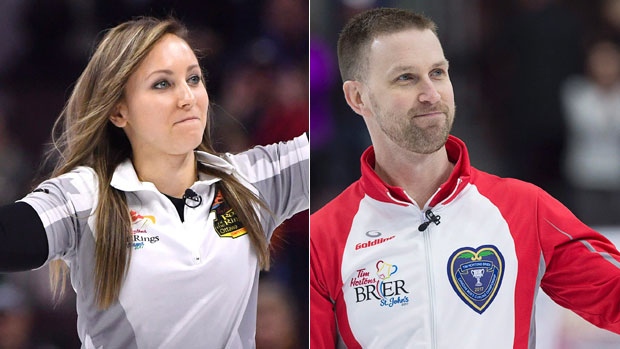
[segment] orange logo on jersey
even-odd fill
[[[154,216],[150,215],[142,215],[133,210],[130,210],[130,213],[132,225],[136,225],[140,229],[144,228],[147,224],[154,224],[156,223],[156,219]]]
[[[146,243],[152,244],[156,243],[160,240],[159,236],[154,236],[147,231],[148,226],[156,223],[156,218],[151,215],[142,215],[133,210],[130,210],[130,214],[132,227],[132,238],[129,243],[129,246],[133,247],[134,250],[138,250],[143,248],[147,245]]]

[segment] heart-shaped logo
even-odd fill
[[[453,253],[449,259],[447,267],[448,277],[453,289],[462,300],[475,311],[481,314],[487,309],[492,302],[500,288],[504,272],[504,260],[502,255],[496,247],[492,245],[483,245],[476,249],[471,247],[464,247],[457,250]]]

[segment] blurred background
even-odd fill
[[[312,213],[359,177],[359,156],[370,143],[363,121],[344,102],[335,54],[336,35],[350,16],[369,7],[386,6],[409,8],[426,14],[437,22],[453,82],[458,109],[453,134],[467,142],[473,165],[485,171],[534,182],[559,199],[585,222],[600,230],[618,245],[620,234],[620,23],[620,0],[392,0],[236,0],[222,1],[178,0],[1,0],[0,5],[0,189],[0,204],[17,200],[32,188],[51,127],[103,30],[138,15],[174,15],[186,23],[194,35],[194,46],[205,53],[201,63],[208,73],[207,88],[211,98],[217,150],[237,152],[252,146],[291,138],[308,129],[308,88],[311,94],[310,109],[312,148]],[[260,348],[307,348],[308,294],[307,213],[302,213],[285,223],[274,236],[273,270],[262,275],[256,345]],[[0,348],[78,348],[74,295],[69,292],[61,304],[53,305],[47,282],[47,268],[26,273],[0,274]],[[558,308],[542,294],[538,306],[538,348],[619,348],[619,339]],[[308,54],[308,7],[310,11],[310,50]]]
[[[52,124],[61,111],[75,81],[85,66],[103,31],[135,16],[148,15],[162,17],[173,15],[186,24],[192,33],[192,45],[203,53],[201,63],[207,74],[207,87],[212,103],[211,116],[214,127],[214,140],[218,151],[238,152],[256,144],[266,144],[289,139],[308,130],[308,0],[233,0],[229,1],[115,0],[1,0],[0,5],[0,195],[0,204],[12,202],[24,196],[36,182],[41,156],[49,141]],[[303,348],[308,346],[308,212],[294,216],[278,229],[273,240],[273,266],[270,272],[262,274],[259,295],[257,348]],[[47,267],[36,271],[12,274],[0,274],[0,348],[80,348],[76,326],[75,295],[70,291],[60,304],[54,305],[49,291]]]
[[[363,120],[350,110],[343,98],[335,51],[339,31],[352,15],[371,7],[401,7],[424,13],[436,22],[446,56],[450,63],[450,73],[455,93],[457,109],[453,133],[468,145],[472,166],[505,177],[514,177],[537,184],[560,200],[585,222],[602,232],[618,244],[620,233],[620,10],[620,0],[513,0],[501,1],[479,0],[312,0],[310,4],[311,118],[311,181],[312,189],[311,212],[315,211],[359,177],[359,156],[371,144]],[[593,327],[576,316],[561,309],[541,293],[538,305],[538,349],[620,348],[620,337]]]

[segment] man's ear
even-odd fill
[[[126,126],[127,120],[126,116],[127,114],[126,108],[124,104],[125,103],[119,102],[109,117],[109,120],[116,126],[120,128],[122,128]]]
[[[362,116],[366,116],[368,113],[368,107],[365,103],[363,96],[363,84],[358,81],[347,80],[343,84],[343,90],[346,102],[352,109],[356,113]]]

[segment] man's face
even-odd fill
[[[374,132],[373,143],[383,143],[417,153],[426,154],[435,152],[445,144],[453,123],[455,110],[453,89],[448,74],[448,64],[439,41],[435,34],[429,30],[408,29],[404,31],[379,36],[370,45],[364,81],[368,101],[370,105],[369,114],[366,118],[370,130]]]

